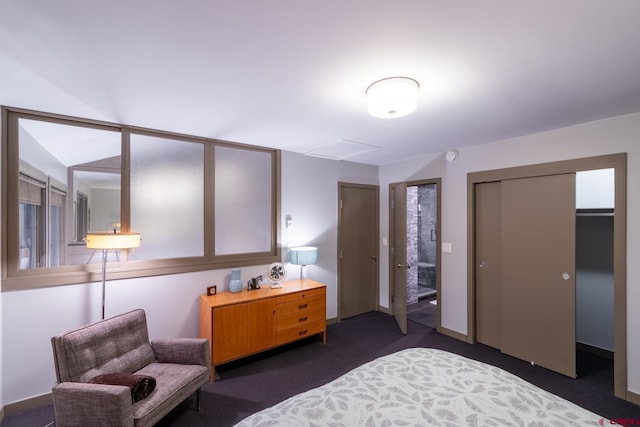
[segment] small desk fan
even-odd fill
[[[272,282],[271,288],[283,288],[282,282],[286,279],[287,273],[286,269],[285,269],[283,264],[279,262],[275,262],[270,265],[267,273],[267,277],[270,282]]]

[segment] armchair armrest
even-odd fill
[[[208,339],[204,338],[170,338],[168,339],[158,339],[151,342],[152,348],[155,354],[157,361],[161,363],[170,363],[196,365],[201,365],[210,368],[211,364],[211,357]]]
[[[96,426],[109,426],[113,425],[124,426],[134,426],[131,393],[129,387],[73,382],[64,382],[55,386],[52,390],[56,425],[64,426],[79,427],[91,425]]]

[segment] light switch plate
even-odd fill
[[[452,253],[452,244],[450,243],[442,242],[442,252],[445,253]]]

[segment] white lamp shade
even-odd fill
[[[130,232],[122,232],[118,233],[107,232],[103,233],[88,233],[86,236],[86,247],[90,249],[125,249],[140,247],[140,233]]]
[[[405,77],[394,77],[383,79],[375,82],[369,86],[366,92],[368,100],[368,111],[372,116],[380,118],[392,118],[401,117],[409,114],[416,110],[418,102],[418,95],[419,85],[417,81],[413,79]]]
[[[317,247],[307,246],[302,247],[295,247],[290,249],[290,262],[295,265],[312,265],[317,263],[318,255],[318,251]]]

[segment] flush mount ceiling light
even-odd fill
[[[392,118],[401,117],[409,114],[416,110],[418,101],[418,96],[419,84],[416,80],[406,77],[392,77],[379,80],[373,83],[367,88],[366,92],[368,100],[368,111],[372,116],[380,118]]]

